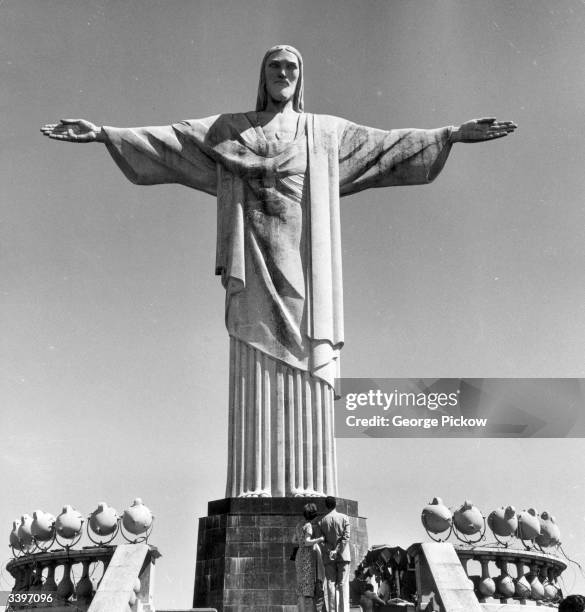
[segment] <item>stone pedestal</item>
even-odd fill
[[[194,607],[212,607],[222,612],[296,612],[295,573],[295,563],[289,559],[294,546],[294,526],[301,520],[304,504],[311,502],[316,503],[320,512],[326,513],[324,498],[231,498],[208,502],[208,516],[199,519],[194,602]],[[352,572],[365,555],[368,546],[366,520],[358,516],[358,505],[356,501],[337,498],[337,510],[348,515],[351,527],[351,540]]]

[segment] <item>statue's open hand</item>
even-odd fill
[[[453,130],[451,138],[453,142],[473,143],[500,138],[512,133],[518,127],[513,121],[497,121],[492,117],[469,120]]]
[[[90,142],[101,141],[101,128],[88,121],[81,119],[62,119],[59,124],[50,124],[44,125],[41,129],[42,133],[50,138],[60,140],[77,143],[86,143]]]

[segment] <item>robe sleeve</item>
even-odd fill
[[[106,146],[112,157],[124,174],[131,182],[141,185],[150,185],[166,183],[177,183],[215,195],[217,187],[217,172],[212,150],[206,143],[206,136],[209,120],[183,122],[167,126],[128,128],[120,128],[104,126],[103,130],[106,136]]]
[[[370,188],[403,185],[424,184],[432,181],[441,171],[446,161],[452,145],[450,139],[452,127],[427,130],[417,129],[403,129],[387,131],[357,125],[346,121],[339,138],[339,163],[340,195],[348,195]]]

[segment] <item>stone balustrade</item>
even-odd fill
[[[87,611],[95,592],[94,583],[98,583],[108,566],[115,549],[112,545],[101,547],[91,547],[79,550],[68,549],[25,555],[11,560],[7,565],[7,569],[16,580],[12,593],[21,596],[23,603],[11,603],[14,610],[68,606],[69,610]],[[74,574],[80,575],[76,581]],[[73,602],[76,607],[70,607]]]
[[[557,579],[566,568],[566,563],[554,555],[533,549],[524,549],[492,545],[482,546],[456,545],[449,543],[429,542],[414,544],[406,550],[399,547],[379,546],[371,549],[358,567],[353,585],[353,598],[357,603],[367,581],[375,581],[376,590],[381,590],[395,602],[403,603],[388,604],[384,609],[391,610],[410,605],[422,610],[439,611],[454,609],[470,612],[493,612],[526,610],[526,606],[542,607],[555,609],[563,596]]]
[[[560,575],[568,566],[556,556],[534,550],[523,550],[499,547],[472,547],[455,546],[455,550],[469,579],[473,582],[475,593],[480,603],[498,602],[503,603],[517,603],[538,602],[544,605],[557,604],[561,593],[557,580]]]
[[[6,567],[15,580],[9,610],[32,610],[49,608],[54,612],[123,612],[151,610],[153,581],[152,576],[154,560],[160,556],[156,548],[145,544],[126,544],[115,546],[97,546],[80,549],[63,549],[24,555],[11,560]]]

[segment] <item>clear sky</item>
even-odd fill
[[[39,507],[57,514],[66,502],[89,514],[102,499],[121,510],[139,494],[158,516],[152,540],[164,553],[157,569],[157,605],[187,607],[191,604],[198,517],[205,514],[207,501],[223,497],[227,454],[227,337],[223,324],[224,294],[214,273],[216,206],[213,198],[179,186],[135,187],[124,178],[101,145],[73,145],[44,140],[38,127],[63,117],[81,117],[106,125],[153,125],[254,108],[261,55],[275,43],[291,43],[304,53],[306,110],[336,115],[373,127],[440,127],[487,115],[518,122],[514,136],[488,144],[456,145],[442,174],[431,186],[371,190],[342,200],[346,344],[342,358],[342,374],[353,377],[585,377],[585,207],[585,121],[585,2],[576,0],[429,1],[321,0],[181,1],[127,0],[0,0],[0,123],[2,131],[0,201],[0,336],[0,524],[7,542],[12,520]],[[551,511],[559,521],[567,554],[585,563],[585,469],[583,440],[341,440],[337,441],[341,496],[359,500],[361,514],[368,517],[370,542],[406,545],[426,537],[419,522],[420,509],[436,494],[453,506],[470,497],[485,512],[505,504]],[[567,588],[585,591],[585,583],[572,568],[567,574]]]

